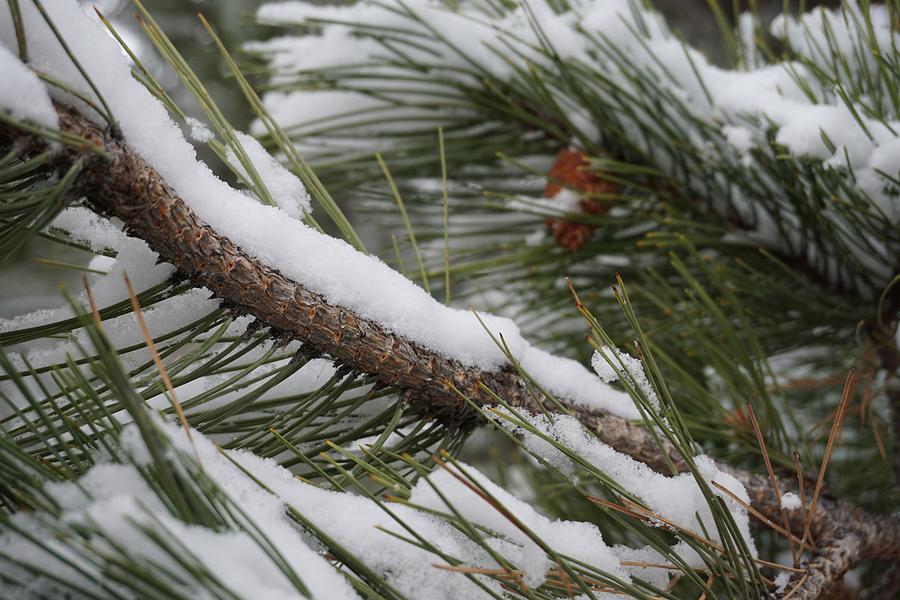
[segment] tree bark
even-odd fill
[[[55,156],[56,167],[63,171],[76,160],[84,161],[74,189],[97,212],[122,219],[128,233],[144,240],[164,261],[172,263],[193,285],[206,287],[239,313],[251,315],[279,335],[298,340],[316,352],[374,376],[384,385],[396,387],[421,416],[463,428],[474,426],[480,418],[459,393],[481,406],[495,403],[485,386],[512,405],[536,413],[541,407],[511,365],[492,372],[468,367],[385,330],[377,323],[327,302],[322,296],[255,259],[197,217],[166,181],[140,156],[123,141],[71,108],[57,105],[61,128],[103,147],[106,157],[65,147]],[[810,526],[820,550],[807,565],[807,576],[792,592],[792,599],[816,598],[865,556],[894,560],[900,559],[900,517],[871,514],[840,501],[820,499]],[[666,453],[680,472],[688,470],[685,461],[672,447],[659,448],[647,429],[606,412],[577,405],[562,397],[561,402],[603,442],[663,473],[670,473]],[[721,465],[747,488],[753,507],[777,523],[782,513],[768,479]],[[0,125],[0,148],[19,143],[38,149],[44,145],[37,137],[21,141],[22,133],[7,125]],[[803,513],[789,512],[791,529],[798,535],[803,531]],[[783,482],[779,484],[782,493],[794,487]]]

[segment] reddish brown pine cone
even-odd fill
[[[600,178],[594,173],[587,170],[589,162],[584,151],[567,148],[559,151],[548,175],[548,182],[545,188],[545,198],[555,198],[564,188],[590,195],[616,192],[616,186]],[[548,217],[545,221],[546,225],[559,245],[573,252],[580,249],[593,233],[595,226],[583,223],[577,223],[562,218]],[[579,199],[579,208],[586,214],[605,214],[609,212],[609,206],[598,202],[590,198]]]

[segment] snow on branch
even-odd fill
[[[284,26],[308,25],[310,33],[301,37],[283,37],[249,44],[247,48],[269,58],[273,83],[284,85],[295,82],[300,73],[323,68],[347,67],[362,60],[373,62],[385,81],[401,68],[375,36],[382,28],[400,32],[405,60],[428,67],[442,78],[467,80],[486,75],[498,80],[513,80],[528,63],[548,65],[548,49],[561,59],[605,74],[625,97],[639,97],[642,88],[634,73],[643,73],[669,95],[665,108],[670,127],[705,154],[712,151],[697,125],[718,127],[735,152],[751,161],[750,150],[767,144],[768,130],[775,129],[775,141],[793,155],[818,159],[850,170],[862,189],[900,220],[885,190],[892,182],[882,175],[900,172],[900,120],[885,106],[857,105],[801,63],[789,62],[736,70],[721,69],[675,36],[659,14],[632,0],[585,0],[569,3],[571,9],[558,14],[546,1],[519,3],[500,16],[492,15],[480,3],[464,2],[452,9],[426,0],[379,2],[360,1],[349,7],[295,1],[262,5],[257,14],[258,21]],[[877,68],[875,50],[889,60],[900,36],[892,26],[887,6],[868,7],[874,40],[864,37],[866,18],[856,2],[848,2],[845,16],[838,11],[815,10],[797,19],[782,14],[771,26],[772,34],[825,69],[843,65],[849,78]],[[365,92],[294,90],[269,92],[264,99],[274,115],[287,126],[334,117],[342,112],[389,104],[368,99]],[[416,90],[407,91],[401,79],[379,92],[383,98],[407,99],[415,107]],[[584,107],[573,107],[572,119],[598,139],[602,136]],[[660,126],[636,116],[632,122],[635,143],[642,144],[641,128]],[[415,47],[414,40],[431,38],[439,43]],[[876,46],[860,53],[859,48],[872,43]]]

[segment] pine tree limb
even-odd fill
[[[56,105],[62,129],[91,141],[103,149],[105,156],[64,147],[55,156],[55,168],[63,171],[79,158],[85,163],[73,189],[97,212],[122,219],[128,232],[144,241],[194,285],[206,287],[239,313],[251,315],[280,335],[301,341],[306,347],[378,378],[382,384],[399,388],[405,399],[425,418],[435,419],[461,428],[472,427],[479,418],[459,395],[460,391],[478,405],[495,404],[485,386],[513,406],[536,413],[541,408],[512,366],[489,372],[467,366],[392,334],[376,323],[337,306],[247,254],[197,216],[155,170],[117,135],[104,129],[72,108]],[[900,516],[874,515],[840,501],[824,498],[817,504],[811,527],[819,551],[808,564],[806,577],[791,594],[791,599],[816,598],[864,557],[900,560]],[[603,442],[663,473],[670,472],[666,458],[647,429],[600,410],[561,401]],[[771,519],[780,519],[781,509],[767,478],[722,465],[722,469],[734,475],[747,488],[753,507]],[[9,125],[0,125],[0,148],[18,147],[37,151],[46,145],[40,138],[26,136]],[[677,470],[686,471],[688,466],[675,449],[669,446],[666,450]],[[790,527],[795,532],[802,531],[804,514],[794,510],[790,515]],[[781,481],[782,492],[793,488]]]
[[[811,519],[811,529],[817,549],[815,555],[802,566],[807,570],[804,574],[794,574],[780,597],[789,596],[791,600],[809,600],[825,596],[832,584],[840,581],[846,573],[858,565],[864,557],[877,558],[893,562],[900,561],[900,518],[896,515],[874,515],[845,502],[830,498],[820,498]],[[767,477],[719,465],[724,470],[736,477],[745,487],[750,497],[752,506],[770,518],[779,515],[779,505]],[[805,511],[795,510],[788,512],[790,529],[795,532],[803,532]],[[790,488],[780,481],[778,486],[785,490]]]

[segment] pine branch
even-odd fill
[[[793,575],[783,594],[794,600],[803,600],[823,597],[831,585],[840,581],[846,573],[857,566],[865,556],[893,561],[900,561],[900,519],[895,515],[873,515],[844,502],[830,498],[821,498],[817,503],[810,523],[816,545],[815,555],[805,564],[806,573]],[[741,481],[749,494],[752,506],[768,517],[774,519],[780,518],[780,505],[766,477],[720,466]],[[805,510],[788,511],[789,525],[792,532],[802,532],[807,515]],[[778,482],[783,494],[788,487],[784,482]]]
[[[328,302],[325,298],[258,261],[199,219],[158,173],[113,131],[109,132],[71,108],[56,105],[62,131],[80,136],[104,150],[102,155],[65,146],[54,155],[53,168],[63,173],[77,161],[84,163],[71,191],[77,196],[85,196],[95,211],[121,219],[129,233],[142,239],[195,286],[206,287],[238,313],[251,315],[281,336],[303,342],[308,348],[376,377],[381,384],[398,388],[423,418],[434,419],[463,429],[475,425],[480,418],[467,402],[480,406],[495,404],[495,394],[512,406],[534,412],[544,409],[511,365],[492,373],[464,365],[399,337],[372,321]],[[819,550],[807,566],[807,574],[796,576],[788,587],[792,598],[816,598],[864,557],[900,560],[900,518],[893,515],[875,515],[834,499],[820,499],[809,526]],[[649,430],[602,411],[562,400],[562,404],[605,443],[661,472],[669,471],[666,452],[678,471],[687,471],[687,464],[672,446],[661,451]],[[741,482],[749,493],[752,506],[771,520],[781,520],[781,507],[767,478],[723,466]],[[41,137],[22,138],[22,132],[7,124],[0,126],[0,148],[15,145],[37,151],[46,147]],[[790,512],[790,529],[801,533],[805,516],[802,510]],[[794,486],[780,482],[782,493]]]

